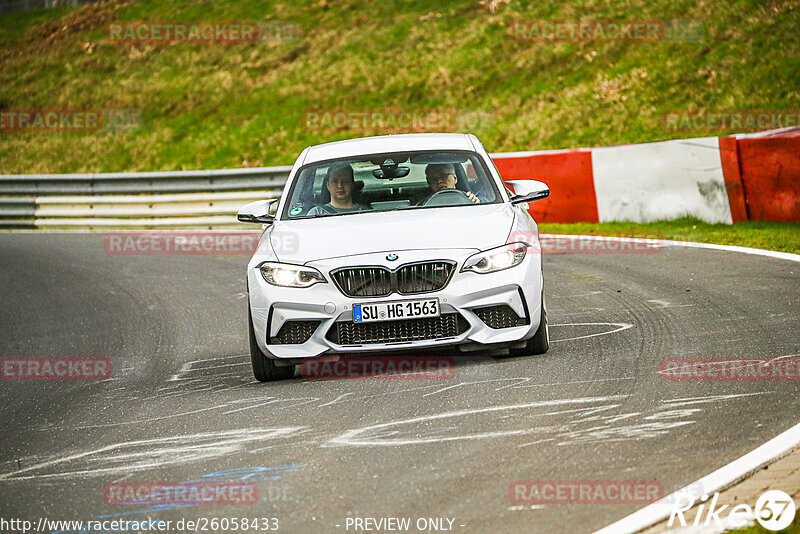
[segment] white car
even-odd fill
[[[536,224],[527,211],[527,203],[550,195],[546,184],[532,180],[510,181],[514,194],[505,185],[488,154],[474,134],[411,134],[374,137],[329,143],[305,148],[294,164],[280,200],[257,201],[244,206],[237,215],[240,221],[264,224],[259,246],[247,267],[250,347],[254,375],[259,382],[291,377],[295,365],[322,355],[416,349],[454,345],[465,351],[486,348],[508,347],[512,355],[546,353],[550,344],[544,300],[541,253]]]

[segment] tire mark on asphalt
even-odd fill
[[[243,451],[246,445],[265,441],[295,437],[306,431],[307,427],[280,427],[278,428],[251,428],[130,441],[105,446],[91,450],[39,463],[14,471],[0,474],[0,480],[5,481],[103,475],[127,473],[131,471],[162,467],[168,465],[186,463],[224,456]],[[75,465],[71,471],[63,471],[35,473],[65,465]]]

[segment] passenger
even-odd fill
[[[443,164],[427,164],[425,171],[426,179],[431,191],[431,195],[446,189],[456,189],[458,178],[455,171],[454,165],[450,163]],[[480,199],[470,192],[464,192],[467,197],[474,203],[480,203]],[[419,203],[423,204],[430,196]]]
[[[330,167],[327,172],[326,185],[327,189],[330,194],[330,202],[313,208],[308,212],[308,216],[324,215],[353,212],[368,210],[367,206],[355,203],[353,199],[353,194],[355,187],[354,175],[352,167],[348,164],[337,164]]]

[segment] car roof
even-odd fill
[[[468,134],[455,133],[422,133],[418,134],[406,134],[378,136],[352,139],[327,143],[309,147],[303,165],[320,161],[338,158],[389,152],[417,150],[462,150],[475,151],[475,148]]]

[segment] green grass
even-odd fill
[[[694,218],[683,218],[678,220],[642,224],[623,222],[615,222],[595,224],[589,223],[560,224],[544,223],[539,225],[540,232],[549,234],[588,235],[604,235],[686,241],[742,246],[800,254],[800,223],[741,222],[732,225],[707,223]]]
[[[167,2],[144,0],[132,3],[115,2],[0,16],[0,108],[141,108],[144,122],[139,130],[121,133],[0,133],[0,173],[170,170],[290,164],[305,146],[337,139],[375,134],[381,131],[319,131],[305,127],[303,112],[312,109],[454,109],[459,115],[453,130],[475,132],[491,152],[637,143],[705,134],[663,131],[660,116],[667,111],[685,109],[800,109],[800,11],[796,0],[648,0],[510,1],[491,13],[481,1],[387,0],[369,3],[350,0]],[[702,22],[705,33],[699,42],[609,42],[545,43],[514,42],[506,32],[513,19],[610,19],[623,20],[678,19]],[[299,37],[254,44],[218,45],[178,44],[170,46],[116,45],[105,39],[105,24],[116,21],[251,20],[277,27],[300,29]]]
[[[729,534],[800,534],[800,515],[796,515],[794,521],[786,528],[778,531],[768,530],[758,524],[745,528],[725,531]]]

